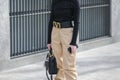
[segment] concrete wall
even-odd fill
[[[120,0],[111,0],[111,13],[112,11],[111,16],[111,20],[112,18],[111,23],[111,34],[113,37],[113,41],[119,41],[120,39],[120,5],[119,7],[120,3]]]
[[[9,0],[0,0],[0,61],[5,60],[7,60],[9,55],[8,53],[10,52],[10,33],[9,20],[9,7],[8,3],[9,5]]]

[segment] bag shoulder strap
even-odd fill
[[[53,53],[52,52],[52,47],[49,51],[49,52],[52,56]]]
[[[46,70],[46,75],[48,80],[50,80],[49,75],[48,77],[47,67]]]

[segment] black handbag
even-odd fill
[[[53,80],[52,77],[52,75],[57,74],[58,70],[57,66],[56,59],[53,54],[52,51],[52,47],[49,51],[49,52],[46,57],[45,63],[46,71],[46,75],[48,79],[49,80],[50,80],[49,76],[48,78],[48,72],[50,76],[51,76],[51,80]]]

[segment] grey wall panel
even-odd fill
[[[108,0],[81,0],[80,3],[81,4],[80,11],[80,22],[79,31],[79,35],[80,41],[86,40],[98,37],[105,36],[109,36],[110,34],[110,1]]]
[[[112,15],[111,13],[112,19],[111,23],[112,21],[112,29],[111,27],[112,36],[119,37],[120,35],[120,8],[119,3],[120,5],[120,0],[111,0],[112,10],[111,8]],[[117,39],[117,38],[116,37],[116,39]]]

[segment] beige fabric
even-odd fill
[[[70,54],[68,51],[69,43],[70,43],[72,38],[73,28],[57,28],[53,27],[51,38],[51,43],[53,51],[53,53],[56,58],[57,62],[57,66],[59,69],[59,71],[54,80],[77,80],[77,74],[75,66],[76,64],[76,53],[74,53]]]

